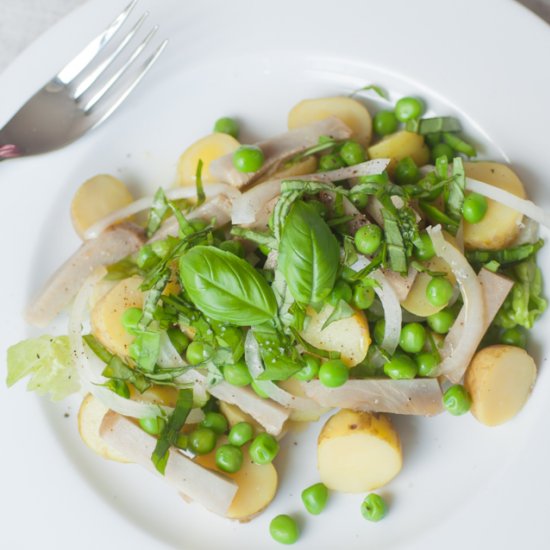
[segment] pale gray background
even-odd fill
[[[88,0],[0,0],[0,72],[28,45],[43,32],[62,17]],[[521,3],[527,6],[550,23],[550,0],[520,0]],[[456,7],[460,9],[460,2]]]

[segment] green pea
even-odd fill
[[[219,247],[220,249],[231,253],[243,259],[245,255],[245,250],[243,245],[240,241],[231,240],[220,243]]]
[[[466,222],[473,224],[479,223],[485,216],[488,208],[488,203],[485,197],[476,193],[469,193],[466,197],[463,204],[462,211],[463,216]]]
[[[418,374],[423,377],[428,377],[433,376],[436,371],[439,364],[439,360],[436,354],[428,352],[423,352],[416,355],[415,357],[418,369]]]
[[[362,310],[367,309],[372,305],[375,297],[375,293],[373,287],[367,287],[358,283],[354,288],[353,292],[353,296],[352,300],[355,307]]]
[[[126,382],[122,380],[111,379],[106,382],[105,386],[112,391],[118,395],[129,400],[130,396],[130,391],[128,386]]]
[[[527,344],[527,339],[526,332],[518,327],[507,329],[500,335],[500,342],[503,344],[514,346],[522,348],[525,348]]]
[[[225,365],[223,368],[223,374],[226,381],[232,385],[240,387],[249,385],[252,381],[252,378],[245,362],[240,360],[238,363]]]
[[[209,354],[205,346],[202,342],[192,341],[188,346],[186,352],[186,357],[188,362],[192,365],[196,365],[203,362],[209,358]]]
[[[423,105],[421,101],[416,98],[412,97],[404,97],[397,101],[395,108],[395,115],[397,119],[401,122],[407,122],[407,121],[419,118],[422,114],[423,110]]]
[[[210,453],[215,448],[217,439],[217,435],[215,431],[209,428],[198,428],[189,434],[188,445],[189,450],[198,455],[202,455]]]
[[[378,111],[374,117],[373,122],[373,126],[374,132],[380,136],[385,136],[394,133],[397,129],[398,125],[398,121],[396,116],[394,112],[388,110]]]
[[[328,499],[328,488],[322,483],[317,483],[301,491],[301,498],[306,509],[310,514],[317,515],[321,513],[326,506]]]
[[[121,323],[125,330],[128,334],[135,335],[139,331],[138,326],[141,319],[143,313],[142,309],[136,307],[132,307],[125,310],[121,317]]]
[[[382,230],[378,225],[372,224],[366,224],[357,231],[354,238],[355,246],[360,253],[368,255],[375,253],[380,246],[382,241]]]
[[[403,379],[414,379],[418,373],[418,369],[414,360],[410,357],[406,355],[397,353],[384,366],[384,373],[389,377],[396,380]]]
[[[338,154],[334,153],[330,153],[324,155],[320,157],[319,162],[319,171],[329,171],[338,169],[346,166],[345,161]]]
[[[242,145],[234,152],[232,158],[233,166],[239,171],[245,173],[257,172],[263,165],[264,161],[264,153],[259,147],[252,145]]]
[[[410,157],[405,157],[398,162],[395,168],[394,174],[394,178],[397,184],[402,185],[414,184],[417,183],[421,175],[419,170],[413,159]]]
[[[228,435],[228,439],[231,444],[235,446],[240,447],[248,442],[253,438],[254,434],[254,429],[252,425],[247,422],[239,422],[232,427]]]
[[[304,358],[305,366],[301,370],[294,374],[294,378],[301,381],[308,381],[313,379],[318,376],[319,371],[320,367],[320,361],[318,358],[311,355],[305,355]]]
[[[217,133],[222,133],[230,135],[236,138],[238,137],[239,129],[238,123],[232,118],[228,117],[223,117],[218,119],[215,123],[213,131]]]
[[[443,395],[443,404],[450,414],[457,416],[465,414],[470,410],[471,404],[471,398],[464,386],[457,384],[448,388]]]
[[[264,391],[261,387],[256,380],[252,380],[251,385],[251,387],[257,395],[264,399],[270,398],[269,394]]]
[[[177,437],[175,444],[177,448],[185,450],[188,448],[189,444],[189,438],[188,434],[180,433]]]
[[[418,260],[425,261],[429,260],[435,256],[435,252],[431,238],[427,232],[420,233],[420,238],[419,242],[415,243],[415,255]]]
[[[378,320],[377,320],[374,326],[374,338],[375,342],[379,345],[381,345],[384,339],[385,329],[385,321],[384,319],[380,319]]]
[[[363,193],[355,193],[351,195],[351,199],[352,203],[360,210],[363,210],[367,205],[369,200],[369,196],[367,194]]]
[[[428,300],[433,306],[438,307],[445,306],[450,300],[453,294],[453,286],[447,278],[437,276],[439,277],[433,277],[426,287],[426,296]]]
[[[357,142],[352,140],[347,140],[342,146],[340,150],[340,156],[348,166],[355,165],[364,162],[366,158],[365,151],[364,147]]]
[[[136,261],[138,267],[144,270],[148,270],[154,266],[158,262],[159,258],[157,256],[154,252],[152,246],[149,244],[141,247],[137,254]]]
[[[147,417],[145,418],[139,419],[139,424],[142,429],[147,433],[154,436],[159,435],[162,431],[165,425],[165,420],[161,417]]]
[[[327,216],[328,212],[328,208],[326,204],[321,201],[315,199],[313,200],[308,201],[308,204],[314,208],[320,216],[324,218]]]
[[[216,466],[221,470],[228,473],[235,473],[241,469],[243,461],[243,453],[241,449],[233,445],[226,444],[221,446],[216,450],[215,457]]]
[[[345,364],[339,359],[333,359],[322,364],[319,370],[319,380],[324,386],[332,388],[341,386],[347,382],[349,378],[349,370]]]
[[[445,334],[449,331],[455,320],[455,316],[453,312],[448,309],[444,309],[427,317],[427,322],[429,327],[435,332],[439,334]]]
[[[341,300],[343,300],[350,303],[352,299],[352,290],[350,285],[341,279],[337,280],[331,293],[328,298],[328,302],[334,306]]]
[[[402,327],[400,335],[400,340],[399,345],[405,352],[412,353],[417,353],[421,351],[424,346],[426,339],[426,329],[419,323],[409,323]]]
[[[171,328],[167,330],[167,334],[172,344],[180,356],[183,354],[189,345],[189,338],[180,330],[176,328]]]
[[[226,418],[223,414],[216,412],[207,412],[203,420],[201,421],[200,426],[204,428],[208,428],[212,430],[219,435],[226,433],[228,429],[228,422]]]
[[[277,515],[270,523],[269,531],[274,540],[282,544],[293,544],[299,539],[299,532],[297,524],[294,519],[287,515]]]
[[[442,157],[446,157],[449,162],[453,161],[454,156],[454,152],[452,148],[448,145],[444,143],[438,143],[432,148],[431,153],[431,160],[435,163],[438,158]]]
[[[370,493],[364,500],[361,506],[361,513],[365,520],[376,522],[379,521],[385,517],[387,513],[387,506],[383,498],[378,495],[374,493]]]
[[[278,441],[271,435],[266,433],[261,433],[253,440],[249,448],[249,453],[250,457],[254,463],[261,465],[270,463],[274,460],[278,453],[280,448]]]

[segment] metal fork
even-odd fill
[[[166,39],[127,77],[123,78],[149,45],[158,27],[154,26],[137,47],[126,54],[126,58],[110,77],[107,70],[127,47],[142,25],[148,14],[146,11],[107,56],[100,54],[129,16],[138,0],[133,0],[107,28],[95,38],[75,57],[35,94],[30,98],[0,131],[0,160],[43,153],[58,149],[72,142],[107,119],[131,92],[158,58],[167,44]]]

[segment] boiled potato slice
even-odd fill
[[[320,433],[318,441],[318,467],[321,481],[330,489],[352,493],[364,493],[384,486],[400,472],[402,465],[402,452],[399,438],[388,416],[342,409],[328,420]]]
[[[341,97],[334,97],[304,100],[297,104],[290,112],[288,118],[288,128],[292,129],[300,127],[334,116],[338,118],[348,126],[352,131],[352,137],[361,143],[366,146],[370,143],[372,132],[372,122],[370,114],[366,107],[360,102],[352,98],[339,96]]]
[[[125,310],[131,307],[143,307],[143,293],[139,288],[142,283],[142,279],[138,275],[121,281],[98,302],[91,312],[92,334],[112,353],[123,357],[128,355],[128,349],[134,338],[126,332],[122,324],[121,319]]]
[[[472,404],[471,411],[478,421],[488,426],[495,426],[503,423],[514,417],[523,407],[531,391],[535,381],[537,371],[535,363],[526,351],[518,347],[506,345],[494,345],[483,349],[475,355],[467,371],[465,378],[465,386],[472,398]]]
[[[227,517],[243,522],[248,521],[265,509],[273,499],[276,493],[278,484],[278,474],[273,464],[257,465],[249,458],[248,445],[242,448],[244,456],[243,464],[240,470],[233,474],[222,472],[223,475],[229,477],[237,483],[238,490],[227,512]],[[218,471],[215,462],[215,451],[206,455],[196,457],[194,461],[207,468]],[[227,442],[222,439],[220,444]]]
[[[109,446],[100,436],[100,427],[104,417],[109,409],[93,396],[89,393],[84,399],[80,407],[78,415],[78,427],[80,435],[85,444],[93,451],[104,458],[119,462],[128,462],[119,452]]]
[[[263,427],[250,415],[241,410],[238,406],[221,401],[219,405],[220,411],[226,418],[230,427],[232,427],[237,424],[241,422],[246,422],[252,425],[254,429],[254,433],[257,434],[264,431]]]
[[[487,199],[488,209],[483,219],[476,224],[464,223],[464,239],[465,247],[469,249],[504,249],[514,241],[520,232],[522,219],[522,214],[491,199]],[[516,174],[506,165],[493,162],[471,162],[465,164],[465,170],[466,176],[489,184],[509,192],[521,198],[526,198],[524,186]]]
[[[309,422],[318,421],[321,416],[330,410],[329,408],[319,406],[317,409],[303,410],[294,409],[291,413],[289,419],[295,422]],[[299,381],[294,378],[290,378],[286,380],[278,382],[279,386],[286,391],[298,397],[307,397]]]
[[[217,180],[211,175],[209,167],[212,161],[226,155],[234,152],[241,144],[233,137],[227,134],[219,133],[213,133],[199,140],[186,149],[182,154],[179,159],[177,171],[177,184],[185,186],[194,186],[196,182],[196,172],[199,160],[203,160],[202,177],[203,183],[215,183]]]
[[[416,133],[405,131],[400,131],[386,137],[368,149],[368,155],[370,159],[383,158],[388,158],[393,159],[389,166],[390,172],[394,167],[396,162],[406,157],[411,157],[418,166],[422,166],[428,163],[430,158],[430,153],[422,135]]]
[[[428,273],[422,272],[417,274],[414,282],[405,300],[401,304],[404,309],[417,316],[426,317],[444,309],[445,305],[439,307],[435,306],[429,302],[426,296],[426,289],[432,278]],[[439,257],[435,257],[426,262],[426,267],[431,271],[445,273],[445,276],[453,286],[456,284],[456,279],[449,265]]]
[[[124,183],[118,179],[110,175],[102,174],[93,177],[85,182],[79,187],[74,196],[71,205],[71,217],[73,225],[78,235],[82,237],[85,231],[96,222],[115,211],[126,206],[134,201],[132,195]]]
[[[350,317],[333,322],[324,329],[322,327],[335,308],[327,303],[318,314],[311,306],[307,311],[309,322],[300,335],[309,343],[322,350],[340,352],[342,361],[349,367],[353,367],[362,361],[366,356],[371,341],[368,323],[363,313],[358,311]]]

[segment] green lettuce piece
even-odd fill
[[[518,264],[513,268],[512,276],[517,280],[495,319],[495,324],[504,328],[512,328],[519,325],[527,329],[531,329],[536,321],[547,308],[547,303],[542,294],[543,288],[542,274],[540,268],[538,268],[533,257],[529,260]]]
[[[35,391],[39,396],[49,393],[53,401],[58,401],[79,390],[80,386],[78,374],[72,359],[68,336],[53,337],[44,335],[39,337],[22,341],[8,348],[7,355],[7,386],[10,387],[23,378],[30,377],[27,387],[28,391]]]

